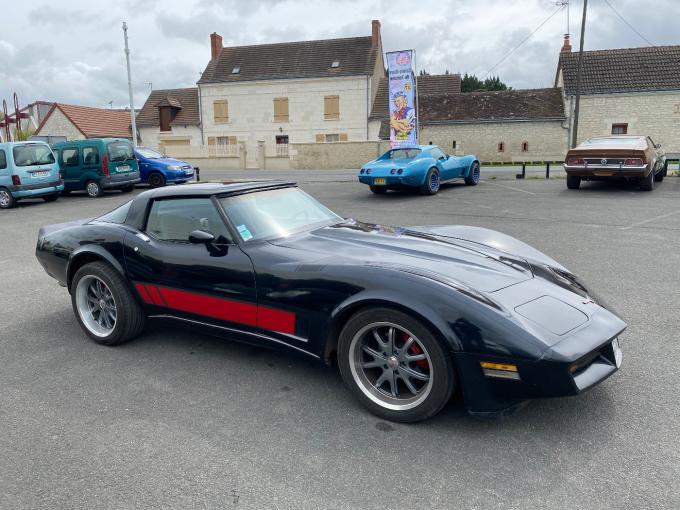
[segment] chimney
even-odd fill
[[[564,40],[561,52],[571,52],[572,48],[571,44],[570,43],[570,38],[569,34],[565,34],[564,36]]]
[[[381,39],[381,24],[379,20],[372,20],[372,46],[377,47],[380,45]]]
[[[222,47],[222,36],[214,32],[210,35],[211,49],[211,59],[215,59],[219,54]]]

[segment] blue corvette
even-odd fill
[[[152,188],[165,186],[168,183],[181,184],[193,178],[194,174],[194,168],[189,164],[183,161],[167,157],[163,154],[147,147],[137,146],[134,151],[139,164],[142,183],[148,183]]]
[[[446,155],[437,145],[421,145],[410,147],[401,147],[389,150],[378,158],[364,165],[359,172],[358,177],[361,183],[369,185],[372,192],[378,194],[384,193],[389,189],[418,189],[423,195],[433,195],[437,193],[442,182],[446,182],[463,179],[467,185],[476,185],[480,178],[480,162],[474,155],[459,156]]]

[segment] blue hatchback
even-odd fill
[[[152,187],[160,187],[170,183],[180,184],[192,179],[194,175],[194,170],[193,166],[183,161],[168,157],[161,153],[148,147],[138,146],[134,151],[138,161],[141,175],[141,183],[147,183]]]

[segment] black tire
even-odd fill
[[[17,202],[10,191],[6,188],[0,186],[0,209],[9,209],[15,207]]]
[[[134,185],[128,185],[130,186],[126,186],[120,189],[121,192],[126,193],[132,192],[134,189]]]
[[[419,189],[421,195],[435,195],[439,191],[440,187],[440,183],[439,172],[435,166],[429,169],[423,184]],[[432,183],[433,176],[436,176],[436,185]]]
[[[45,202],[53,202],[57,200],[58,200],[59,196],[58,192],[53,194],[45,196],[42,197]]]
[[[654,175],[654,180],[657,182],[662,182],[664,179],[667,170],[666,169],[666,165],[664,165],[659,171],[659,172]]]
[[[88,180],[85,185],[85,189],[88,196],[92,198],[98,198],[104,195],[104,191],[100,183],[94,180]]]
[[[164,176],[160,173],[156,172],[152,172],[154,173],[151,173],[148,179],[149,184],[151,188],[153,188],[162,187],[166,185],[166,181]]]
[[[579,189],[580,187],[581,181],[581,177],[569,175],[567,175],[567,188],[570,189]]]
[[[86,264],[77,271],[73,278],[71,286],[71,296],[72,306],[78,322],[85,333],[98,344],[110,346],[121,344],[132,339],[141,333],[145,325],[146,317],[137,297],[131,291],[120,273],[104,262],[98,261]],[[111,292],[116,306],[117,318],[110,334],[106,336],[99,336],[92,333],[84,323],[78,310],[77,295],[78,284],[83,278],[92,276],[103,281]]]
[[[385,194],[387,191],[387,187],[383,186],[375,186],[371,185],[369,186],[372,193],[377,194]]]
[[[403,312],[394,309],[381,307],[365,309],[352,316],[342,329],[338,343],[338,364],[344,383],[363,405],[372,413],[387,420],[408,423],[427,419],[438,413],[450,399],[453,392],[455,379],[452,359],[428,328],[415,318]],[[389,403],[380,403],[381,398],[394,399],[385,392],[381,393],[367,381],[362,382],[363,375],[359,375],[360,369],[364,375],[367,370],[357,366],[356,352],[363,352],[361,340],[366,333],[361,333],[376,324],[389,323],[410,333],[428,357],[426,369],[430,376],[425,392],[412,403],[410,408],[402,409],[389,408]],[[398,362],[399,366],[391,370],[398,372],[404,363]],[[374,367],[373,370],[385,370],[380,367]]]
[[[648,175],[640,180],[640,189],[643,191],[652,191],[654,188],[654,183],[655,179],[653,170],[651,170]]]
[[[480,179],[480,167],[479,163],[475,161],[471,166],[469,174],[465,179],[465,184],[471,186],[477,185]]]

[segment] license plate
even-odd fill
[[[612,347],[615,359],[615,363],[617,368],[621,367],[622,362],[623,354],[621,349],[619,345],[618,339],[614,339],[612,342]]]
[[[117,167],[118,172],[119,171],[121,171],[125,172],[130,170],[130,166],[128,165],[121,165]]]
[[[32,177],[39,178],[43,177],[47,177],[49,175],[49,171],[35,171],[37,172],[32,172]]]
[[[374,185],[385,185],[386,183],[386,179],[384,178],[375,178],[373,182]]]
[[[193,175],[193,170],[191,169],[187,169],[186,171],[185,169],[185,174],[188,175]]]

